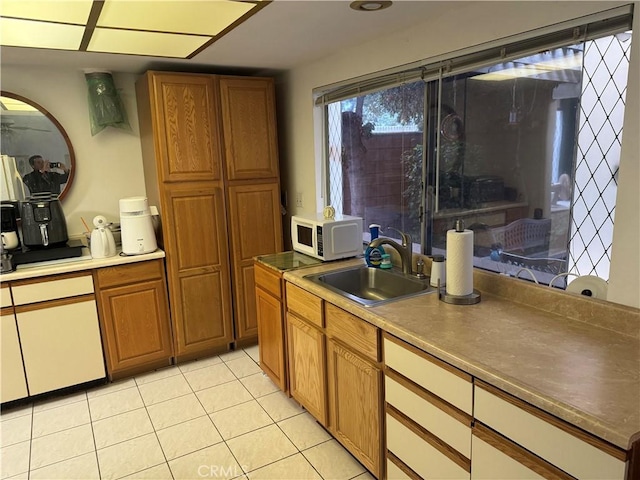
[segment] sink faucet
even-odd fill
[[[388,229],[394,230],[399,233],[402,239],[402,245],[399,244],[391,239],[383,237],[379,237],[370,242],[369,246],[374,247],[372,248],[378,247],[384,244],[389,245],[397,250],[401,257],[403,274],[412,274],[412,241],[410,235],[391,227],[386,228]]]

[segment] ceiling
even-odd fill
[[[375,12],[363,12],[349,9],[350,1],[336,0],[275,0],[191,59],[183,60],[157,57],[12,47],[1,47],[1,65],[25,65],[58,68],[101,69],[119,72],[141,73],[149,69],[173,69],[185,71],[205,70],[210,71],[273,74],[325,57],[346,46],[357,45],[441,15],[444,11],[462,7],[469,2],[442,1],[395,0],[390,8]]]

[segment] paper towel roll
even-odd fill
[[[452,229],[447,231],[446,260],[446,292],[450,295],[469,295],[473,293],[473,231],[469,230],[457,231]]]
[[[586,276],[580,276],[567,285],[566,291],[600,299],[607,299],[608,284],[605,280],[596,276],[588,275]]]

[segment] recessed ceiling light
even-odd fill
[[[359,1],[354,1],[350,4],[350,8],[359,11],[378,11],[390,7],[393,1],[369,0],[361,0]]]

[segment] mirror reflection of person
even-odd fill
[[[28,160],[30,165],[34,170],[26,175],[22,178],[24,184],[28,187],[31,194],[44,192],[48,192],[57,195],[61,194],[61,186],[67,182],[69,177],[69,170],[67,166],[62,163],[58,163],[55,168],[59,168],[63,173],[52,171],[50,162],[39,155],[33,155]]]

